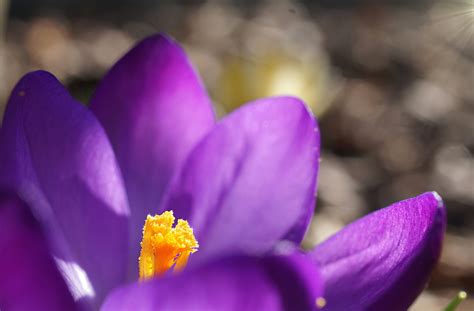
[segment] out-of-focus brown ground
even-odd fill
[[[193,5],[170,4],[143,8],[111,7],[106,15],[74,15],[52,10],[35,11],[27,17],[11,15],[3,21],[0,5],[0,31],[6,25],[0,40],[0,96],[1,110],[14,83],[27,71],[40,68],[51,71],[66,84],[77,98],[86,102],[98,80],[111,65],[138,40],[157,31],[168,32],[182,42],[204,79],[221,115],[245,100],[260,96],[293,90],[305,99],[319,117],[323,146],[316,215],[304,243],[308,249],[346,224],[369,212],[393,202],[433,190],[439,191],[448,209],[448,230],[440,262],[427,289],[412,310],[440,310],[461,288],[474,294],[474,109],[474,34],[472,3],[428,2],[421,7],[368,5],[329,7],[286,1],[273,1],[243,6],[214,1]],[[458,310],[474,310],[474,300],[468,299]]]

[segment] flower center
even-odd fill
[[[174,271],[179,271],[183,269],[187,263],[190,254],[196,252],[199,246],[197,241],[194,236],[193,231],[186,220],[178,219],[176,226],[173,228],[175,218],[172,211],[166,211],[160,215],[147,216],[143,230],[143,236],[141,244],[141,251],[139,259],[139,277],[141,281],[156,276],[162,275],[167,271],[174,267]]]

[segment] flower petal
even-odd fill
[[[0,197],[0,254],[0,306],[0,310],[46,310],[50,311],[77,310],[73,299],[56,266],[40,229],[27,207],[17,197],[1,192]]]
[[[326,289],[327,310],[406,310],[422,290],[439,256],[445,227],[445,208],[439,195],[435,193],[425,193],[417,197],[396,203],[384,209],[375,212],[349,225],[318,246],[311,254],[314,259],[321,267]]]
[[[314,208],[315,188],[319,157],[319,134],[315,120],[301,101],[291,97],[275,97],[255,101],[236,111],[217,124],[212,131],[192,152],[170,188],[162,208],[174,211],[178,218],[187,219],[193,227],[200,245],[198,256],[246,252],[251,253],[263,253],[274,247],[279,240],[287,240],[297,243],[301,241]]]
[[[204,88],[182,49],[171,39],[161,34],[147,38],[130,51],[113,67],[100,84],[91,101],[91,108],[103,125],[110,138],[123,173],[131,209],[132,227],[131,243],[133,250],[131,259],[135,262],[138,257],[142,229],[147,214],[155,214],[164,191],[173,175],[196,142],[214,126],[214,115],[211,103]]]
[[[68,281],[76,299],[97,298],[96,303],[100,301],[109,290],[125,278],[127,249],[128,243],[128,206],[119,170],[110,144],[105,133],[91,112],[78,102],[74,101],[60,83],[50,73],[39,71],[28,74],[22,78],[13,91],[6,110],[0,136],[0,181],[16,190],[23,199],[30,205],[34,214],[43,226],[58,265]]]
[[[275,311],[292,310],[313,310],[317,298],[322,296],[322,285],[318,269],[307,259],[300,255],[260,258],[244,257],[229,258],[194,269],[185,271],[181,274],[161,278],[156,278],[150,281],[121,288],[115,291],[107,299],[102,309],[104,311],[112,310],[117,311],[124,310],[155,311],[174,310],[238,311],[271,310]]]

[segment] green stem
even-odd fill
[[[448,305],[444,310],[445,311],[454,311],[459,306],[461,302],[467,298],[467,293],[464,291],[460,291],[457,295]]]

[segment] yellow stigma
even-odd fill
[[[174,271],[181,271],[185,266],[191,253],[196,252],[199,246],[194,236],[193,231],[186,220],[178,219],[176,226],[173,228],[175,218],[172,211],[167,211],[159,215],[151,216],[147,216],[143,230],[143,236],[141,244],[141,251],[139,259],[139,276],[140,280],[145,280],[154,276],[158,276],[163,274],[174,266]]]

